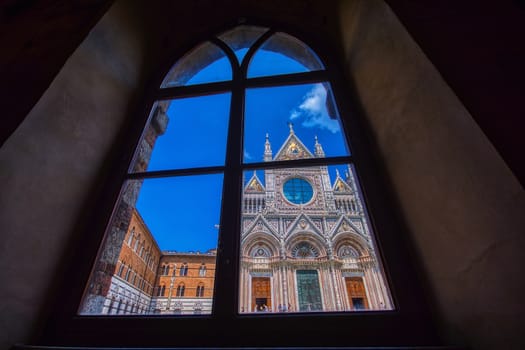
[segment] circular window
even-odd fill
[[[310,201],[313,195],[313,189],[311,185],[305,180],[300,178],[292,178],[284,183],[283,189],[283,193],[287,200],[295,204],[304,204]]]

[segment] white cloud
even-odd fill
[[[316,127],[322,129],[326,129],[334,133],[340,131],[340,127],[338,121],[330,118],[326,109],[326,97],[327,93],[326,90],[322,84],[317,84],[307,93],[306,93],[301,104],[295,109],[290,112],[289,120],[295,120],[302,117],[302,121],[301,125],[308,128],[312,128]]]
[[[300,117],[301,113],[296,110],[293,110],[290,114],[290,120],[293,120],[299,117]]]
[[[252,156],[246,151],[244,151],[244,158],[247,160],[251,160],[252,158]]]

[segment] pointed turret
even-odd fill
[[[273,156],[271,148],[271,145],[269,141],[269,135],[270,134],[266,133],[266,137],[264,155],[264,161],[271,161]]]
[[[353,191],[356,191],[357,189],[353,172],[349,164],[348,167],[345,173],[345,179],[347,184],[351,187]]]
[[[315,137],[315,148],[314,153],[316,157],[325,157],[325,154],[321,144],[318,141],[318,139],[316,135]]]

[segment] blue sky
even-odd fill
[[[269,136],[274,156],[289,134],[288,122],[292,122],[295,133],[313,153],[314,137],[317,136],[327,156],[348,155],[343,139],[339,123],[328,115],[326,108],[326,87],[322,84],[306,84],[285,87],[251,89],[246,92],[244,152],[245,163],[262,161],[266,132]],[[222,174],[215,175],[190,176],[144,180],[137,204],[138,209],[162,250],[191,251],[204,251],[216,247],[217,243],[222,189]],[[157,139],[148,170],[162,170],[224,164],[230,101],[230,93],[173,100],[167,112],[170,119],[166,133]],[[297,62],[282,55],[261,50],[254,57],[249,69],[250,76],[307,71]],[[225,58],[216,61],[193,77],[188,84],[222,80],[232,75],[228,63]],[[239,50],[238,57],[242,56],[246,50]],[[330,167],[332,178],[336,167]],[[340,171],[343,175],[345,166],[339,166]],[[247,172],[247,181],[253,172]],[[262,180],[262,172],[258,172]]]

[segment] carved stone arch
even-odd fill
[[[327,248],[325,243],[316,233],[310,232],[298,232],[289,237],[286,242],[286,253],[288,256],[292,256],[292,251],[296,245],[302,242],[305,242],[310,244],[317,249],[319,253],[319,257],[327,256]]]
[[[337,255],[342,246],[347,245],[352,248],[356,250],[359,254],[359,256],[368,256],[372,250],[372,248],[364,238],[360,235],[356,233],[348,231],[350,232],[341,232],[337,234],[332,238],[333,246],[333,252]]]
[[[269,252],[271,256],[279,256],[280,247],[280,243],[275,237],[264,232],[255,232],[245,237],[245,238],[241,244],[242,248],[241,254],[244,256],[254,256],[254,250],[258,249],[259,247],[264,250]]]

